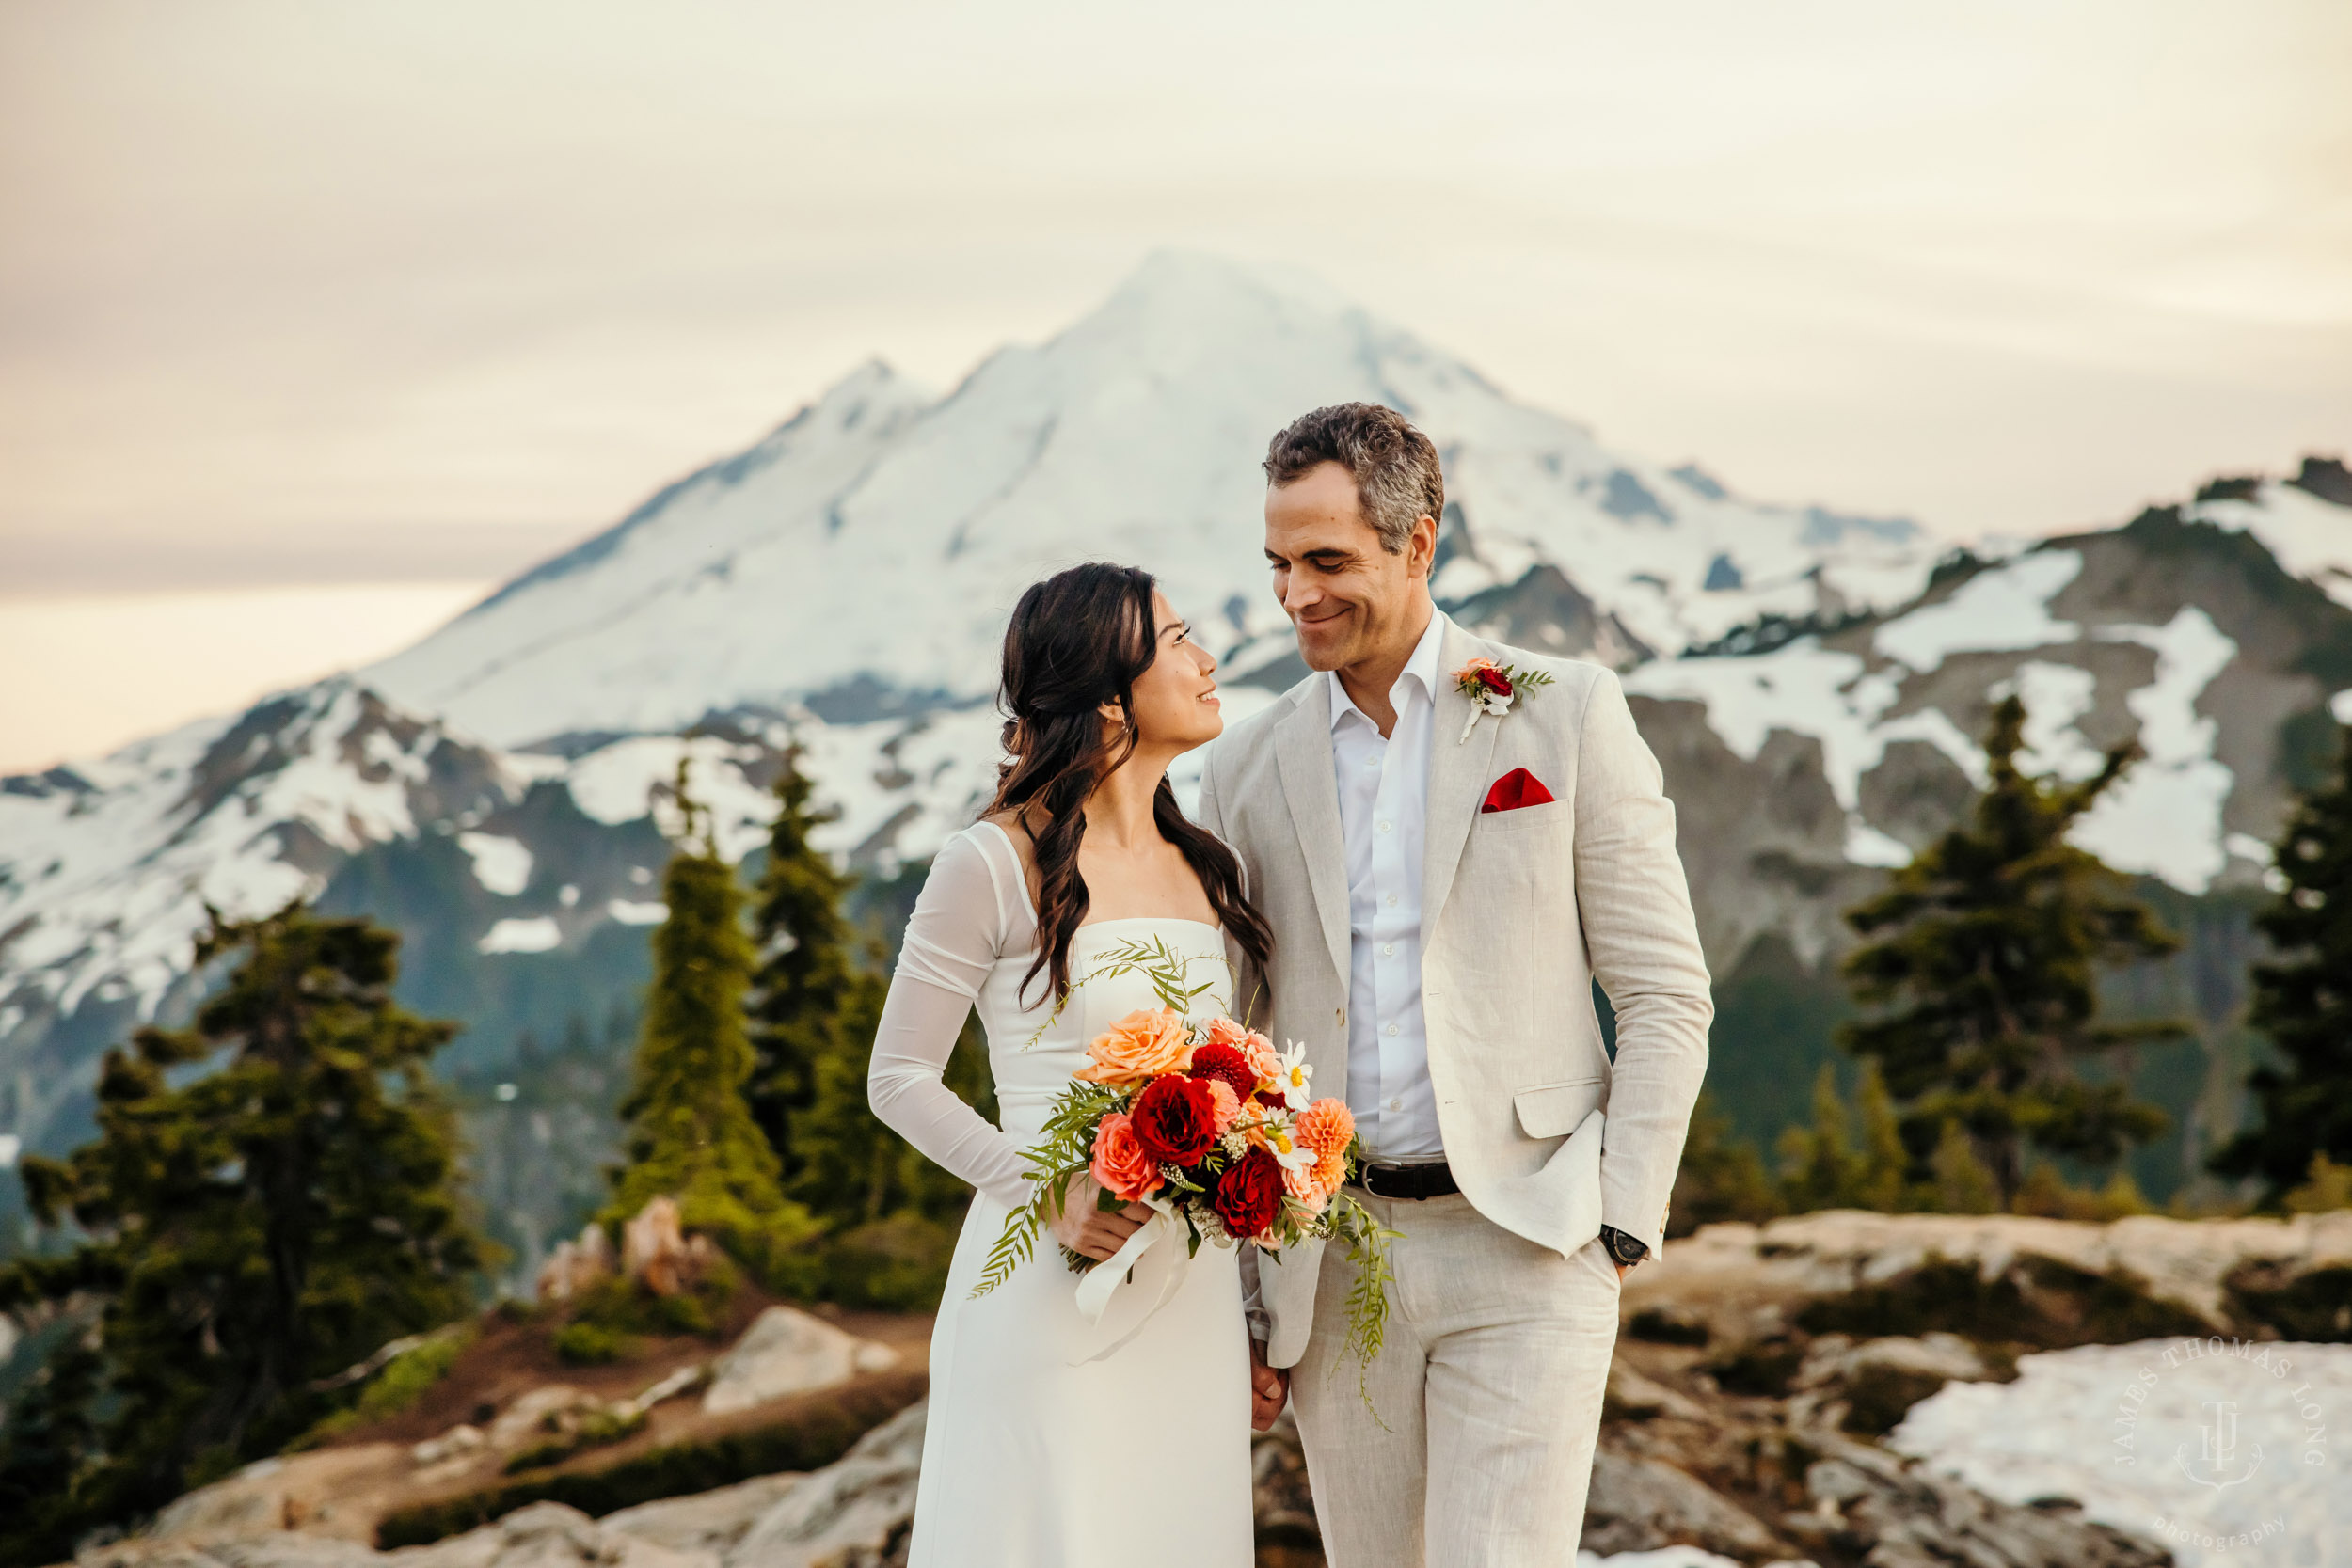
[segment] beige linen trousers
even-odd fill
[[[1425,1035],[1443,1144],[1460,1196],[1369,1204],[1395,1230],[1391,1343],[1364,1377],[1336,1357],[1352,1271],[1343,1251],[1307,1247],[1258,1268],[1272,1364],[1295,1369],[1292,1387],[1327,1549],[1335,1568],[1544,1568],[1574,1561],[1617,1316],[1617,1278],[1596,1237],[1606,1223],[1661,1251],[1663,1221],[1691,1112],[1705,1073],[1713,1003],[1661,773],[1609,670],[1486,641],[1446,623],[1428,779],[1422,941]],[[1216,742],[1205,758],[1199,816],[1237,852],[1277,941],[1266,974],[1242,976],[1243,1000],[1264,985],[1258,1018],[1279,1042],[1305,1042],[1319,1093],[1344,1093],[1350,938],[1344,853],[1331,755],[1329,677],[1316,673]],[[1479,656],[1555,677],[1461,736],[1470,705],[1452,673]],[[1493,782],[1520,767],[1541,781],[1552,801],[1508,812],[1480,812]],[[1590,990],[1597,979],[1617,1015],[1614,1063],[1605,1050]]]

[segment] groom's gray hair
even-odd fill
[[[1389,553],[1402,553],[1420,516],[1443,517],[1444,487],[1438,453],[1433,443],[1394,410],[1368,403],[1348,403],[1323,407],[1302,416],[1273,437],[1263,466],[1270,486],[1288,485],[1323,462],[1340,462],[1354,477],[1362,512]]]

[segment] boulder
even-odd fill
[[[1934,1259],[1972,1264],[1989,1281],[2023,1259],[2047,1259],[2094,1276],[2125,1271],[2142,1280],[2151,1298],[2176,1305],[2221,1333],[2233,1328],[2230,1282],[2242,1270],[2259,1270],[2273,1280],[2290,1282],[2318,1271],[2352,1267],[2352,1210],[2272,1218],[2183,1220],[2149,1215],[2101,1223],[2011,1215],[1888,1214],[1840,1209],[1776,1219],[1764,1226],[1721,1223],[1668,1243],[1660,1259],[1629,1274],[1623,1300],[1629,1320],[1644,1321],[1645,1312],[1666,1313],[1716,1338],[1736,1342],[1766,1338],[1803,1304],[1892,1279]]]
[[[2014,1507],[1913,1465],[1880,1448],[1832,1439],[1830,1453],[1807,1468],[1804,1488],[1814,1506],[1782,1520],[1784,1532],[1821,1548],[1833,1547],[1860,1556],[1873,1568],[1945,1568],[1963,1562],[1976,1568],[2171,1568],[2172,1555],[2159,1544],[2085,1519],[2072,1508]]]
[[[529,1505],[474,1531],[429,1545],[379,1555],[373,1568],[718,1568],[717,1555],[707,1551],[680,1551],[603,1526],[579,1510],[561,1503],[545,1501]]]
[[[878,1568],[895,1558],[902,1560],[904,1544],[911,1528],[927,1409],[926,1401],[911,1406],[866,1435],[843,1459],[806,1477],[768,1512],[725,1556],[724,1568]]]
[[[1669,1464],[1603,1449],[1596,1457],[1588,1499],[1582,1548],[1604,1556],[1688,1544],[1750,1562],[1785,1555],[1775,1533],[1697,1479]]]
[[[754,1525],[789,1493],[802,1478],[795,1473],[758,1478],[702,1494],[658,1500],[606,1515],[600,1522],[603,1528],[677,1552],[726,1555]]]
[[[673,1198],[662,1196],[652,1199],[624,1226],[621,1268],[626,1277],[642,1282],[658,1296],[674,1296],[691,1291],[706,1274],[715,1255],[707,1238],[683,1235],[680,1208]]]
[[[890,1347],[858,1338],[804,1312],[782,1306],[769,1307],[754,1322],[735,1346],[710,1366],[710,1385],[703,1399],[703,1411],[709,1415],[728,1414],[776,1399],[830,1386],[863,1372],[885,1370],[898,1363],[898,1354]]]
[[[367,1443],[259,1461],[216,1482],[186,1494],[163,1509],[145,1535],[151,1541],[199,1544],[297,1530],[315,1536],[364,1542],[372,1539],[376,1518],[373,1509],[348,1504],[344,1499],[370,1495],[411,1468],[408,1448],[393,1443]]]
[[[578,1240],[561,1242],[542,1265],[536,1279],[536,1298],[543,1303],[564,1301],[614,1274],[614,1262],[611,1243],[601,1226],[592,1223],[583,1228]]]
[[[1908,1409],[1951,1382],[2004,1381],[2015,1374],[2011,1365],[1991,1366],[1968,1340],[1948,1333],[1931,1333],[1916,1338],[1894,1336],[1859,1340],[1841,1334],[1825,1335],[1811,1342],[1792,1381],[1787,1419],[1794,1426],[1822,1424],[1874,1437],[1892,1431]]]

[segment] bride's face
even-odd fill
[[[1214,673],[1216,662],[1206,651],[1192,641],[1188,627],[1160,594],[1152,594],[1156,659],[1134,685],[1132,709],[1140,746],[1183,751],[1203,744],[1220,735],[1223,723]]]

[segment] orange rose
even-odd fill
[[[1284,1183],[1289,1196],[1299,1202],[1311,1215],[1320,1215],[1327,1205],[1336,1183],[1327,1186],[1318,1180],[1320,1165],[1313,1169],[1285,1167]]]
[[[1220,1015],[1210,1020],[1204,1028],[1205,1043],[1217,1043],[1242,1050],[1250,1033],[1246,1027],[1228,1017]]]
[[[1194,1046],[1181,1014],[1171,1008],[1138,1010],[1119,1020],[1087,1047],[1093,1064],[1073,1075],[1080,1080],[1113,1085],[1136,1084],[1165,1073],[1184,1071],[1189,1066]]]
[[[1287,1073],[1281,1055],[1269,1037],[1261,1033],[1248,1032],[1240,1045],[1252,1070],[1256,1072],[1262,1085],[1284,1081]]]
[[[1138,1201],[1155,1193],[1164,1182],[1157,1165],[1142,1148],[1134,1132],[1131,1119],[1125,1113],[1108,1113],[1098,1125],[1090,1164],[1091,1174],[1101,1186],[1125,1201]]]

